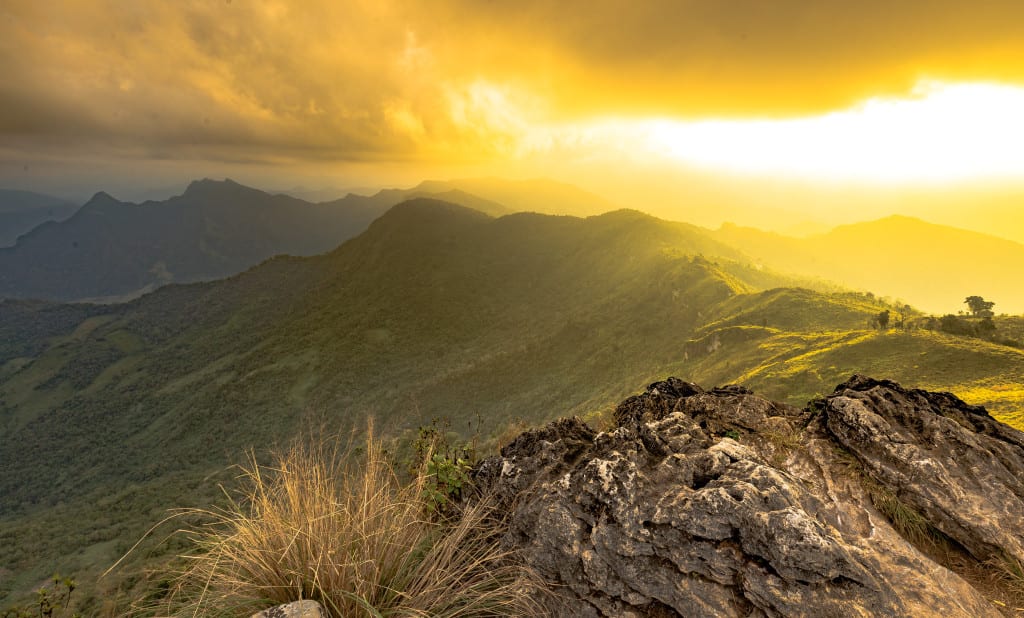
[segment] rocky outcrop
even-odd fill
[[[830,437],[861,461],[870,476],[895,492],[899,499],[924,516],[930,526],[962,545],[972,555],[980,559],[1007,557],[1024,562],[1024,434],[995,420],[981,407],[968,405],[951,394],[902,389],[898,384],[858,376],[839,386],[827,402],[822,421]]]
[[[250,618],[326,618],[327,615],[320,604],[311,600],[302,600],[273,607],[255,614]]]
[[[509,515],[506,542],[562,594],[565,615],[596,616],[1000,616],[999,602],[1009,603],[1003,588],[978,585],[986,562],[1024,558],[1024,435],[949,394],[904,389],[895,383],[856,376],[803,410],[764,399],[737,385],[709,390],[674,378],[651,385],[643,394],[625,400],[615,412],[615,428],[599,433],[573,417],[521,435],[476,470],[478,484],[491,489]]]

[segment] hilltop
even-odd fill
[[[605,198],[570,184],[547,179],[515,180],[496,178],[468,178],[445,181],[428,180],[413,188],[414,192],[442,199],[445,192],[455,190],[477,195],[507,206],[516,211],[535,212],[545,214],[568,215],[582,217],[593,216],[621,208]]]

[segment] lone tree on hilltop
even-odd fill
[[[982,296],[973,295],[966,298],[964,303],[967,304],[971,312],[974,317],[989,318],[993,317],[994,314],[992,310],[995,303],[992,301],[986,301]]]

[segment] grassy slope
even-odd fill
[[[688,349],[687,359],[672,367],[680,374],[702,383],[739,382],[766,396],[801,406],[814,395],[830,392],[834,386],[854,373],[883,376],[920,388],[951,391],[970,403],[985,405],[1002,421],[1024,428],[1024,351],[980,340],[920,329],[880,331],[866,328],[864,317],[881,310],[874,300],[855,294],[834,294],[827,297],[801,290],[772,290],[764,293],[739,295],[722,303],[715,311],[725,316],[699,329]],[[1015,334],[1016,318],[999,319],[1001,334]]]

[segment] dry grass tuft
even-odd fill
[[[777,468],[782,468],[790,454],[803,446],[804,441],[801,432],[790,429],[788,430],[769,430],[762,433],[763,437],[771,447],[771,453],[770,462]]]
[[[301,599],[316,599],[334,616],[349,618],[359,616],[539,616],[537,579],[498,546],[496,515],[485,499],[463,509],[455,520],[441,521],[431,516],[424,489],[433,480],[422,473],[410,483],[400,482],[379,441],[371,435],[358,458],[337,449],[297,447],[280,456],[272,468],[261,467],[252,459],[243,471],[244,498],[225,509],[204,513],[212,522],[189,532],[198,550],[184,557],[187,565],[161,612],[176,616],[246,616],[265,607]]]
[[[1024,602],[1024,564],[1020,560],[1007,555],[1002,555],[998,557],[990,559],[985,564],[991,568],[996,581],[1015,596],[1015,600],[1019,603]],[[1024,608],[1016,608],[1023,612]]]
[[[936,548],[942,545],[945,541],[945,537],[920,513],[902,500],[890,489],[871,480],[865,482],[872,503],[890,522],[899,534],[916,546],[920,547],[924,546]]]

